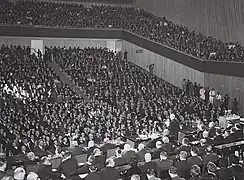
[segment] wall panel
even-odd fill
[[[14,37],[9,37],[1,36],[0,39],[0,45],[9,45],[7,46],[14,45],[27,46],[31,46],[31,40],[30,38]]]
[[[215,37],[224,41],[229,41],[234,42],[238,41],[244,45],[244,15],[243,11],[244,7],[244,0],[135,0],[135,6],[141,8],[142,8],[159,16],[164,16],[175,23],[185,26],[191,29],[201,33],[207,36],[211,36]]]
[[[183,78],[191,80],[193,82],[197,82],[203,84],[204,84],[204,73],[201,72],[184,65],[183,65],[172,60],[140,47],[130,43],[126,41],[123,41],[123,48],[127,50],[128,54],[128,60],[132,62],[145,69],[147,69],[147,65],[151,64],[155,64],[154,70],[154,74],[168,82],[178,87],[182,87],[182,82]],[[136,53],[137,50],[142,50],[142,53]]]

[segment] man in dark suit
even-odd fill
[[[78,142],[76,141],[74,141],[72,145],[74,147],[69,148],[70,153],[71,151],[72,157],[74,157],[84,154],[84,152],[85,152],[83,147],[78,146]]]
[[[206,139],[206,144],[211,145],[215,142],[210,138],[209,137],[209,132],[205,130],[204,132],[203,130],[203,138]]]
[[[174,136],[174,139],[177,140],[178,138],[178,133],[180,129],[180,124],[178,120],[176,119],[174,114],[171,114],[170,117],[170,122],[168,128],[169,132],[170,130],[170,135]]]
[[[160,153],[163,151],[161,147],[162,147],[162,142],[161,141],[157,141],[156,144],[156,148],[153,152],[152,157],[154,159],[158,159],[160,157]]]
[[[94,163],[97,167],[98,169],[99,170],[100,170],[105,167],[105,163],[106,159],[105,157],[100,150],[101,149],[95,148],[93,153],[95,158]]]
[[[198,166],[202,167],[203,163],[203,161],[201,157],[199,156],[198,155],[198,148],[196,147],[192,147],[191,152],[191,157],[189,157],[187,158],[187,162],[191,164],[192,165],[198,165]]]
[[[242,139],[243,137],[243,131],[241,126],[238,122],[236,125],[235,123],[236,132],[238,139]]]
[[[122,152],[119,148],[116,152],[116,158],[114,159],[115,165],[116,167],[126,165],[127,164],[127,160],[126,162],[125,158],[122,157]]]
[[[86,177],[85,179],[88,180],[102,180],[99,173],[97,171],[96,165],[95,167],[94,165],[89,168],[90,172]]]
[[[93,153],[94,149],[98,148],[97,147],[94,142],[95,141],[89,141],[88,144],[88,148],[87,153],[88,157]]]
[[[169,176],[168,171],[173,164],[173,161],[168,159],[168,157],[167,152],[163,151],[160,154],[160,160],[156,161],[157,177],[161,177],[159,178],[164,179],[169,178]]]
[[[183,138],[182,141],[182,145],[174,150],[174,153],[177,154],[178,154],[182,151],[184,151],[188,153],[189,154],[190,154],[191,148],[191,146],[189,146],[189,139],[187,138]]]
[[[222,130],[220,129],[216,129],[216,136],[214,138],[214,145],[216,145],[223,144],[224,140],[224,137],[222,135]]]
[[[49,154],[45,151],[44,144],[43,140],[39,140],[39,144],[38,145],[35,149],[34,152],[36,156],[41,157],[46,156]]]
[[[131,158],[133,157],[137,159],[137,155],[135,151],[130,148],[132,147],[128,144],[125,144],[124,146],[124,150],[122,154],[123,154],[122,157],[126,159],[127,163],[129,163]]]
[[[206,139],[200,139],[200,145],[198,147],[199,150],[198,155],[202,157],[203,156],[206,154],[206,150],[209,145],[207,144],[206,143]]]
[[[208,146],[206,150],[206,155],[203,156],[203,165],[206,166],[209,162],[218,163],[219,159],[220,158],[216,155],[218,154],[213,153],[212,148],[212,146]]]
[[[140,162],[144,161],[145,154],[149,152],[145,147],[145,145],[141,143],[138,145],[138,150],[137,155],[139,163]]]
[[[183,178],[179,177],[178,172],[177,174],[178,169],[177,168],[172,166],[171,168],[170,166],[169,172],[168,172],[171,179],[172,180],[186,180]]]
[[[37,173],[41,180],[49,180],[47,179],[57,180],[59,179],[59,175],[57,172],[57,174],[53,172],[52,171],[52,166],[50,162],[47,157],[42,157],[39,168],[38,169],[38,173]]]
[[[115,180],[119,179],[120,175],[119,171],[115,168],[113,167],[115,167],[115,163],[113,159],[109,158],[110,159],[107,159],[106,163],[106,167],[103,169],[101,171],[100,176],[101,174],[101,179],[111,180]]]
[[[156,171],[156,162],[154,161],[152,161],[152,157],[150,153],[146,153],[145,156],[144,160],[145,158],[145,163],[142,167],[143,172],[146,173],[148,169],[154,169],[152,170]]]
[[[61,174],[65,174],[63,175],[67,178],[75,179],[79,179],[78,175],[77,174],[78,167],[78,163],[76,159],[71,157],[73,156],[71,154],[69,151],[66,151],[64,154],[64,158],[61,163],[59,167],[58,166],[58,171],[56,171],[60,173]]]
[[[58,145],[58,141],[56,140],[54,140],[52,144],[51,142],[48,149],[51,154],[60,154],[62,150],[62,148]]]
[[[5,171],[7,167],[7,164],[6,155],[2,153],[0,153],[0,179],[1,179],[5,176],[7,175]]]
[[[215,123],[214,122],[210,122],[209,125],[209,131],[208,129],[209,134],[209,138],[214,138],[216,134],[216,130]]]
[[[241,180],[243,175],[243,173],[242,175],[243,167],[239,162],[239,158],[237,156],[233,155],[230,156],[230,161],[231,165],[228,168],[228,169],[230,172],[233,178],[234,177],[236,178],[234,179]]]
[[[171,142],[170,144],[170,141],[168,137],[163,137],[162,141],[163,139],[163,143],[161,147],[162,150],[167,152],[168,154],[172,152],[173,152],[174,147],[173,146]]]
[[[89,168],[93,165],[94,165],[94,163],[95,157],[92,155],[91,154],[88,158],[88,160],[82,167],[78,169],[78,174],[82,174],[89,173],[90,172]]]
[[[187,161],[187,157],[188,155],[186,151],[182,151],[180,152],[179,161],[175,162],[175,167],[177,168],[177,172],[178,172],[180,177],[182,177],[186,179],[189,179],[190,177],[190,170],[192,165],[188,162]]]

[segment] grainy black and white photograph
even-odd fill
[[[0,180],[244,180],[244,0],[0,0]]]

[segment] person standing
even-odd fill
[[[212,88],[209,93],[209,101],[212,105],[214,102],[214,98],[216,94],[214,89]]]
[[[178,120],[176,119],[174,114],[171,114],[170,117],[170,122],[168,128],[169,132],[170,130],[170,135],[172,135],[176,141],[178,139],[178,135],[180,128],[180,124]]]
[[[232,114],[238,114],[239,109],[238,108],[239,103],[237,99],[235,97],[234,99],[232,109]]]
[[[220,107],[221,103],[222,97],[219,92],[217,92],[216,97],[216,106],[219,107]]]
[[[199,90],[200,98],[203,100],[205,100],[205,91],[204,87],[201,87],[200,92]]]
[[[187,80],[183,79],[182,83],[182,87],[184,94],[186,91],[186,81]]]

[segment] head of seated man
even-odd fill
[[[130,180],[141,180],[140,176],[138,174],[134,174],[132,175]]]
[[[15,169],[14,172],[14,179],[17,180],[24,180],[26,175],[26,171],[23,169],[25,168],[19,167]]]
[[[39,178],[37,174],[33,172],[30,172],[27,177],[27,180],[38,180],[38,178]]]
[[[152,157],[150,153],[146,153],[144,159],[146,163],[150,162],[152,159]]]
[[[181,161],[185,161],[187,159],[188,155],[186,151],[181,151],[179,155],[180,162]]]
[[[168,157],[168,155],[166,151],[162,151],[160,154],[160,160],[166,160]]]

